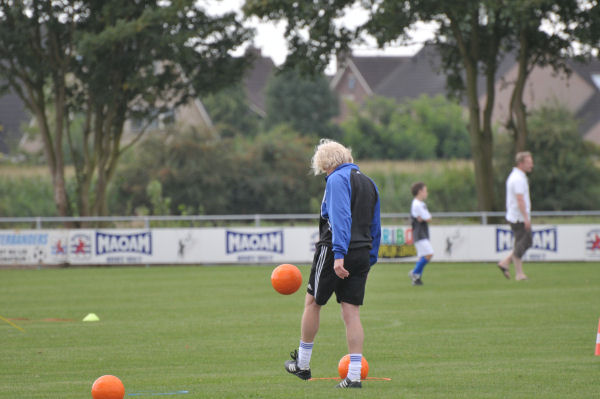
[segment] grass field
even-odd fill
[[[21,399],[89,399],[92,382],[104,373],[118,375],[126,386],[126,398],[326,398],[349,397],[374,398],[597,398],[600,360],[594,353],[600,308],[600,263],[543,263],[526,265],[529,282],[506,281],[492,264],[430,264],[426,270],[424,287],[411,287],[406,275],[410,265],[380,264],[370,274],[362,317],[366,335],[365,354],[370,366],[369,377],[388,377],[391,381],[367,380],[360,391],[334,390],[335,380],[303,381],[284,372],[283,363],[298,344],[304,290],[289,296],[278,295],[269,284],[272,266],[111,268],[28,270],[0,270],[0,315],[25,330],[24,332],[0,320],[0,398]],[[313,378],[336,377],[338,360],[347,352],[343,325],[337,304],[331,303],[323,309],[312,361]],[[91,311],[99,316],[100,322],[81,322],[82,318]],[[300,266],[306,280],[310,269]]]

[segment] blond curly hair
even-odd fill
[[[311,161],[311,167],[315,175],[328,172],[329,171],[344,163],[354,163],[351,153],[351,149],[346,147],[335,141],[328,139],[321,139],[315,150],[314,154]]]

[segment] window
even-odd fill
[[[354,75],[350,75],[348,79],[348,88],[353,91],[356,85],[356,77],[355,79]]]

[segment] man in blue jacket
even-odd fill
[[[292,359],[285,362],[286,370],[302,379],[307,380],[311,378],[310,361],[314,342],[319,326],[320,311],[335,291],[337,301],[341,306],[342,317],[346,327],[346,335],[350,359],[348,374],[344,380],[336,386],[340,388],[362,388],[360,379],[364,334],[358,307],[363,304],[366,282],[370,267],[377,262],[381,234],[380,215],[380,202],[378,190],[374,182],[360,171],[358,166],[354,164],[350,149],[332,140],[321,139],[312,159],[312,168],[315,175],[326,173],[326,186],[321,208],[319,228],[320,237],[317,244],[308,284],[303,315],[301,322],[301,337],[299,349],[291,353]]]

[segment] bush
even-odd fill
[[[309,139],[292,132],[285,126],[279,126],[270,132],[258,135],[251,140],[240,137],[235,139],[207,140],[194,133],[172,135],[165,141],[164,137],[151,138],[145,141],[136,152],[122,163],[118,179],[115,186],[111,212],[126,214],[136,209],[148,209],[154,213],[156,204],[169,204],[171,214],[179,214],[183,208],[185,213],[228,214],[273,213],[300,213],[318,211],[314,207],[315,200],[322,196],[322,180],[309,175],[310,160],[314,144]],[[161,197],[163,202],[152,201],[148,194],[148,186],[152,180],[157,180],[162,188]]]
[[[57,216],[57,211],[53,199],[52,183],[49,177],[33,176],[35,177],[4,177],[0,179],[0,217],[23,217],[46,216]]]
[[[409,213],[413,198],[410,188],[415,181],[423,181],[428,187],[429,196],[426,202],[431,212],[472,211],[476,209],[477,205],[474,178],[474,174],[471,167],[449,162],[441,162],[439,168],[427,166],[424,162],[419,172],[369,171],[369,168],[363,168],[364,172],[368,174],[377,184],[380,191],[382,212],[389,213]]]
[[[370,97],[361,108],[351,105],[352,116],[342,124],[344,135],[343,141],[353,149],[355,155],[361,159],[384,159],[388,160],[415,159],[415,160],[465,158],[470,157],[470,147],[467,126],[460,106],[440,96],[432,98],[424,95],[417,99],[409,100],[399,104],[395,100],[382,97]]]

